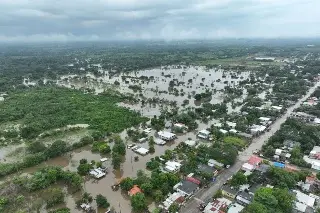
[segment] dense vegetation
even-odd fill
[[[97,96],[89,94],[84,94],[79,91],[61,88],[50,87],[52,88],[36,88],[28,90],[11,93],[4,103],[0,104],[0,122],[19,121],[22,123],[21,136],[28,139],[37,137],[41,133],[47,130],[66,126],[72,124],[89,124],[90,128],[100,130],[106,132],[119,132],[126,128],[136,125],[145,120],[136,113],[120,107],[116,107],[116,103],[120,101],[117,97],[105,95],[101,95]]]
[[[79,191],[82,187],[83,178],[76,173],[68,171],[65,171],[60,168],[56,167],[47,167],[39,170],[34,173],[30,176],[19,176],[17,177],[7,185],[5,184],[1,186],[0,195],[0,212],[16,212],[16,210],[23,210],[28,209],[33,212],[37,212],[41,207],[45,205],[47,209],[64,202],[65,193],[61,187],[62,186],[67,185],[72,192]],[[56,187],[58,184],[60,187]],[[66,212],[61,210],[60,212]]]
[[[320,127],[308,124],[296,119],[287,119],[287,121],[281,126],[280,130],[275,133],[268,141],[266,145],[264,145],[263,150],[264,155],[268,157],[272,157],[276,148],[280,148],[284,146],[284,141],[287,140],[295,142],[298,142],[299,145],[295,146],[293,150],[290,151],[291,155],[290,161],[296,165],[308,167],[309,165],[302,159],[304,154],[308,154],[312,150],[314,146],[319,146],[320,137],[319,133]]]

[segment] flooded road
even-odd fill
[[[181,212],[186,213],[193,213],[198,211],[197,207],[199,203],[212,197],[222,186],[226,181],[230,177],[240,170],[243,164],[244,163],[249,160],[255,150],[260,150],[262,146],[275,132],[279,130],[281,126],[295,109],[297,109],[301,104],[303,102],[313,93],[320,84],[318,81],[315,86],[309,89],[308,93],[299,100],[295,105],[288,108],[286,113],[274,122],[271,126],[271,130],[263,134],[256,138],[254,138],[250,146],[243,152],[238,155],[238,160],[235,164],[218,176],[214,184],[208,189],[203,190],[203,189],[198,192],[194,199],[190,200],[184,208],[182,208]]]

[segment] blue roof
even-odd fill
[[[285,167],[285,164],[277,162],[275,162],[272,164],[276,167],[283,168]]]

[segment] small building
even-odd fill
[[[186,177],[185,181],[186,180],[192,182],[198,185],[202,184],[201,183],[201,181],[193,177]]]
[[[285,164],[279,162],[275,162],[274,161],[273,166],[280,168],[285,168]]]
[[[219,198],[209,203],[208,204],[203,211],[203,213],[223,213],[227,212],[228,207],[232,202],[229,200],[225,198]]]
[[[228,132],[228,131],[223,129],[219,129],[220,132],[224,134],[227,134]]]
[[[163,202],[163,206],[165,210],[168,210],[173,203],[176,203],[180,205],[185,199],[184,200],[184,195],[178,192],[176,192],[168,196],[168,198]]]
[[[247,163],[248,163],[254,166],[255,167],[256,167],[263,161],[262,158],[259,157],[255,155],[252,155],[248,161]]]
[[[235,128],[237,124],[236,123],[227,121],[226,124],[231,128]]]
[[[228,209],[227,213],[240,213],[244,208],[245,207],[237,203],[234,203],[230,205]]]
[[[165,165],[164,169],[169,172],[173,172],[174,173],[179,171],[182,165],[180,163],[173,161],[169,161],[165,163]]]
[[[247,172],[248,170],[250,172],[254,170],[255,168],[256,167],[248,163],[244,163],[241,168],[242,170]]]
[[[259,165],[257,168],[256,166],[256,170],[262,173],[266,173],[269,169],[270,167],[271,166],[266,164],[263,164]]]
[[[249,204],[253,201],[254,196],[253,195],[248,193],[248,192],[243,191],[239,193],[236,197],[237,202],[240,204],[245,206]]]
[[[130,191],[128,193],[129,196],[132,196],[137,194],[138,193],[142,193],[142,190],[137,186],[139,185],[134,185],[132,189],[130,189]]]
[[[213,159],[210,159],[208,162],[208,166],[217,168],[221,168],[224,167],[224,164],[221,163]]]
[[[93,169],[89,171],[89,174],[93,176],[97,179],[99,179],[105,176],[107,174],[105,172],[98,168],[97,169]]]
[[[315,198],[301,192],[297,190],[293,190],[293,191],[296,195],[296,201],[302,204],[304,204],[312,208],[314,205],[316,200]]]
[[[175,186],[174,189],[178,192],[182,194],[186,197],[189,197],[193,195],[199,188],[200,187],[196,184],[192,182],[185,180],[182,181]]]
[[[252,126],[251,126],[250,130],[251,134],[256,135],[254,134],[259,134],[265,131],[266,129],[266,127],[261,125],[254,125]]]
[[[275,151],[275,155],[276,155],[280,156],[283,150],[281,149],[276,149]]]
[[[185,143],[184,144],[188,145],[188,146],[192,147],[196,146],[197,142],[196,144],[196,141],[191,140],[187,140],[183,142]]]
[[[205,129],[200,131],[199,131],[197,135],[197,137],[204,139],[209,139],[210,135],[210,131],[209,131]]]
[[[238,192],[236,189],[227,185],[223,185],[221,188],[221,191],[223,195],[224,196],[232,200],[235,199],[236,196]]]
[[[181,130],[185,130],[189,128],[184,124],[180,123],[175,123],[173,126],[173,127]]]
[[[312,159],[307,156],[304,156],[303,158],[307,163],[311,164],[311,168],[319,171],[320,169],[320,160],[316,159]]]
[[[203,164],[199,164],[197,169],[196,171],[200,173],[214,174],[217,170],[212,167],[208,165]]]
[[[166,143],[167,142],[159,138],[155,138],[154,140],[155,144],[160,145],[165,145]]]
[[[284,106],[278,105],[280,106],[271,106],[271,109],[278,111],[281,111],[283,107]]]
[[[145,156],[143,155],[147,155],[149,152],[149,150],[145,148],[141,147],[138,148],[134,150],[134,151],[139,154]]]
[[[176,134],[169,132],[164,131],[160,131],[157,133],[159,137],[160,138],[163,140],[168,141],[174,140],[176,138]]]

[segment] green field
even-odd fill
[[[21,130],[21,136],[24,138],[35,138],[42,132],[56,128],[63,127],[70,124],[89,124],[90,128],[106,132],[120,132],[125,129],[138,124],[147,119],[141,117],[139,114],[124,108],[116,106],[116,103],[122,100],[117,97],[109,95],[100,95],[84,94],[80,91],[61,88],[52,87],[50,88],[35,88],[12,93],[9,93],[9,97],[5,101],[0,104],[0,123],[19,121],[23,126]]]

